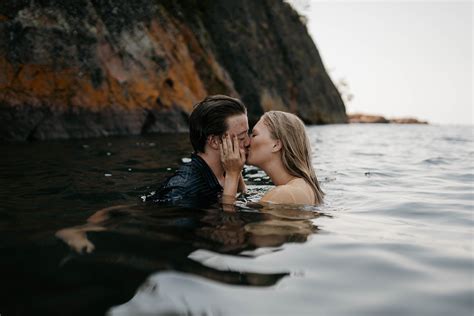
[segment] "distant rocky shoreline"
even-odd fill
[[[357,113],[352,114],[348,114],[348,123],[384,123],[407,124],[430,124],[426,121],[422,121],[412,117],[397,118],[393,118],[389,119],[382,116]]]

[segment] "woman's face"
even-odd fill
[[[272,157],[273,150],[276,140],[271,137],[270,131],[261,118],[254,127],[251,134],[249,150],[248,151],[248,155],[246,163],[252,165],[259,167],[261,167],[264,163],[269,161]]]

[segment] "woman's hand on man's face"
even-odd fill
[[[241,148],[237,136],[232,136],[225,134],[222,140],[219,144],[220,150],[220,155],[222,164],[227,174],[234,173],[239,175],[242,170],[246,160],[246,156],[245,149]]]

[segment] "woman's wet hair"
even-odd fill
[[[291,175],[302,178],[310,185],[314,193],[315,199],[315,204],[319,204],[323,202],[324,193],[320,187],[312,164],[310,143],[306,133],[304,123],[296,115],[280,111],[269,111],[262,116],[264,124],[269,128],[271,135],[274,139],[280,140],[282,147],[282,163]]]
[[[206,143],[209,136],[214,135],[221,136],[228,130],[227,122],[227,118],[237,115],[246,114],[247,112],[245,105],[238,99],[223,95],[215,95],[207,97],[202,101],[195,105],[189,119],[190,136],[190,140],[194,150],[197,153],[204,152]]]

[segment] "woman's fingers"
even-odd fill
[[[234,139],[234,148],[236,155],[241,161],[245,163],[246,158],[245,153],[245,149],[241,148],[237,136],[235,136]]]
[[[222,141],[219,143],[219,147],[221,154],[221,160],[223,161],[231,159],[232,160],[239,160],[245,162],[246,158],[245,149],[240,148],[240,144],[239,140],[237,136],[231,136],[227,134],[222,137]]]
[[[223,135],[225,136],[222,139],[222,145],[224,157],[227,156],[228,152],[228,147],[226,139],[227,135]]]
[[[227,146],[228,152],[229,154],[233,154],[234,151],[231,137],[229,136],[231,135],[226,134],[225,138]]]
[[[219,141],[219,146],[220,156],[221,162],[224,162],[225,161],[224,156],[225,158],[223,146],[223,142],[221,141]]]
[[[239,150],[240,152],[239,148],[240,149],[238,137],[235,135],[234,134],[233,141],[233,146],[234,152],[238,157],[239,155]]]
[[[241,162],[242,160],[245,164],[246,158],[246,153],[245,149],[241,148],[240,149],[240,156]]]

